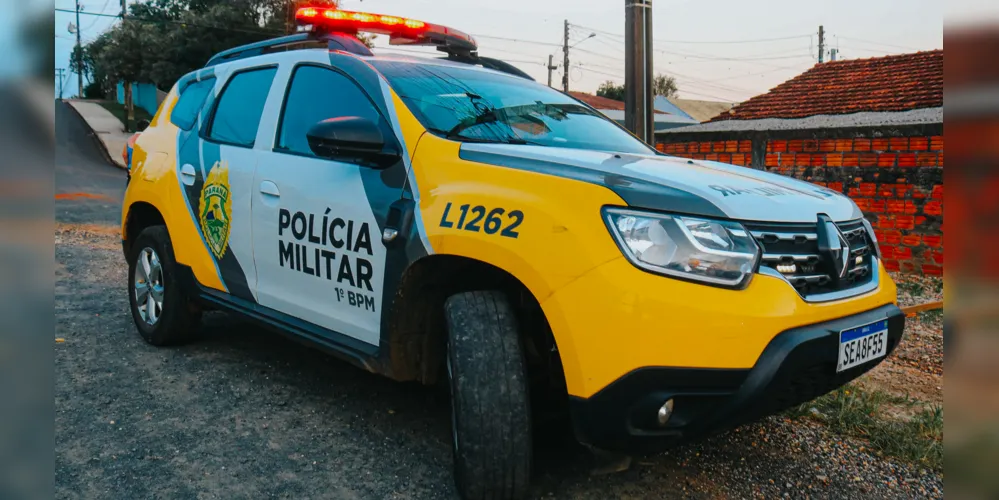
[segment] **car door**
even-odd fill
[[[180,139],[179,178],[185,189],[191,214],[205,244],[215,263],[226,292],[232,297],[253,302],[255,298],[256,279],[252,253],[251,193],[257,161],[255,148],[263,110],[277,70],[276,66],[235,69],[227,78],[220,74],[205,104],[207,112],[203,116],[197,133]]]
[[[374,345],[379,344],[386,252],[380,236],[379,223],[392,200],[372,201],[384,195],[366,193],[366,179],[376,178],[383,173],[354,164],[316,157],[310,148],[306,135],[308,129],[322,120],[350,116],[364,117],[381,124],[387,139],[391,140],[393,133],[366,93],[348,76],[327,66],[301,63],[291,74],[272,152],[260,156],[254,186],[253,220],[254,254],[258,280],[258,299],[260,304],[331,331]]]

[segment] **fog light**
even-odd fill
[[[674,406],[674,402],[673,399],[669,399],[662,405],[658,411],[658,415],[657,416],[659,425],[664,426],[666,425],[672,414]]]
[[[797,266],[793,263],[788,264],[778,264],[776,267],[777,271],[783,274],[794,274],[797,270]]]

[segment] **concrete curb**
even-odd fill
[[[123,170],[127,170],[127,166],[119,162],[108,149],[107,145],[101,140],[100,136],[97,132],[75,106],[66,100],[65,99],[61,101],[72,110],[83,122],[90,131],[89,135],[95,142],[107,161],[113,166]]]

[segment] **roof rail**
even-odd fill
[[[321,33],[304,32],[236,47],[216,54],[206,63],[205,67],[210,67],[222,63],[275,52],[309,48],[326,48],[330,50],[341,50],[360,55],[369,56],[373,55],[369,48],[352,35],[343,33]]]
[[[339,50],[363,56],[373,56],[372,51],[352,34],[340,32],[332,32],[312,30],[240,46],[220,52],[214,56],[205,64],[204,69],[223,63],[275,52],[313,48],[323,48],[331,50]],[[479,56],[477,52],[469,50],[470,46],[445,39],[430,39],[429,37],[417,45],[435,45],[439,51],[448,53],[446,60],[472,65],[476,65],[510,74],[534,81],[531,76],[512,65],[499,59]]]
[[[449,53],[448,57],[442,59],[466,64],[482,66],[484,68],[491,69],[524,78],[535,82],[533,77],[516,67],[504,61],[498,59],[471,54],[466,56]]]

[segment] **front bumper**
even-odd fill
[[[647,367],[632,371],[588,398],[570,396],[570,405],[575,431],[580,440],[601,448],[643,452],[654,452],[685,440],[733,427],[811,400],[840,386],[868,371],[885,358],[880,358],[838,373],[836,367],[840,331],[884,319],[889,320],[887,357],[899,343],[904,329],[904,314],[896,305],[889,304],[868,311],[781,332],[770,341],[752,369],[718,369]],[[674,412],[666,426],[660,426],[656,419],[658,408],[670,397],[674,400]]]

